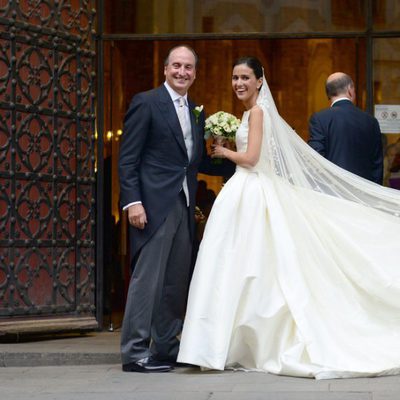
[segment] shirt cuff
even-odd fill
[[[132,202],[123,207],[123,211],[127,210],[130,206],[138,204],[142,204],[142,202],[140,201],[134,201],[136,202]]]

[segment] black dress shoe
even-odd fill
[[[143,373],[156,372],[170,372],[173,368],[172,366],[165,362],[155,360],[151,357],[147,357],[133,362],[121,365],[124,372],[139,372]]]

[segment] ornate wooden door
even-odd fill
[[[95,327],[95,173],[94,96],[95,60],[93,27],[95,15],[92,0],[0,0],[0,333]]]

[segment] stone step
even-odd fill
[[[15,338],[15,340],[8,338],[6,343],[0,343],[0,367],[22,367],[45,366],[76,365],[113,364],[117,364],[121,363],[119,346],[120,338],[120,332],[94,332],[96,333],[53,335]]]

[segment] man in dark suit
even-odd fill
[[[123,370],[131,372],[166,372],[171,370],[176,359],[179,347],[177,336],[181,331],[191,268],[192,243],[195,229],[194,213],[198,170],[204,156],[204,112],[195,114],[196,105],[186,96],[196,77],[197,54],[189,46],[178,46],[170,50],[164,65],[165,82],[159,88],[135,95],[126,114],[120,151],[119,170],[122,208],[127,211],[130,227],[132,266],[133,271],[128,292],[121,337],[121,351]]]
[[[375,118],[362,111],[353,104],[355,100],[355,90],[353,81],[349,76],[341,72],[336,72],[328,77],[326,84],[326,93],[331,103],[331,107],[316,113],[310,118],[309,124],[310,138],[308,144],[330,161],[350,172],[382,185],[383,173],[383,155],[381,134],[378,122]]]

